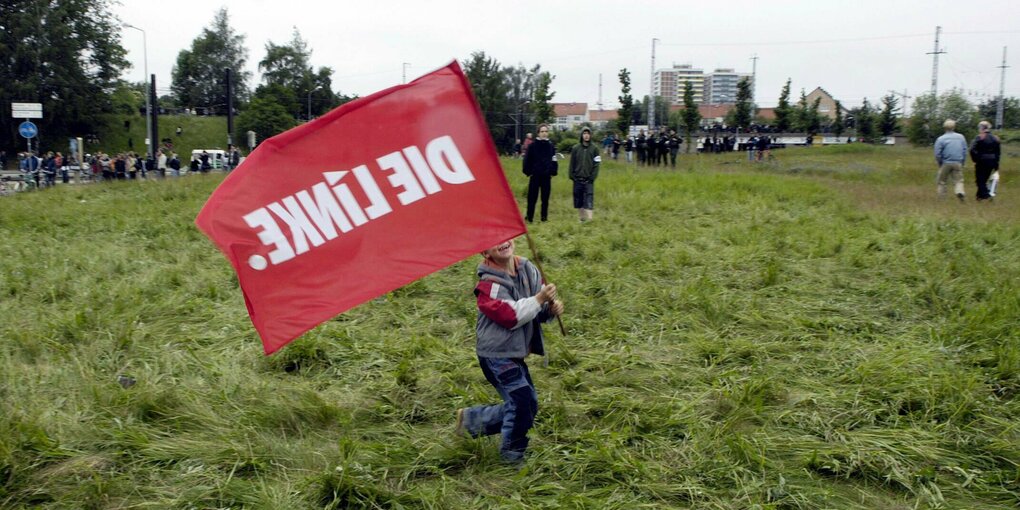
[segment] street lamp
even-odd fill
[[[149,83],[149,75],[147,69],[147,42],[146,33],[143,29],[125,22],[123,27],[139,30],[143,36],[143,61],[145,77],[146,91],[145,89],[146,107],[146,150],[148,158],[152,159],[153,155],[152,147],[154,141],[150,139],[152,134],[151,123],[151,87]]]
[[[319,85],[312,89],[308,92],[307,102],[308,108],[308,121],[312,121],[311,110],[311,97],[312,93],[322,88],[322,87],[323,86]]]

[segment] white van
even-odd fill
[[[201,161],[201,157],[203,153],[207,153],[209,156],[209,163],[212,169],[216,170],[225,168],[227,155],[226,151],[217,149],[197,149],[192,151],[192,160],[196,160]],[[187,167],[191,162],[182,162],[182,168]]]

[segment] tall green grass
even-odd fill
[[[263,357],[230,266],[191,222],[220,179],[214,175],[163,181],[70,186],[0,200],[0,508],[805,508],[1015,508],[1020,502],[1020,280],[1020,215],[1007,171],[997,203],[983,204],[935,200],[933,163],[926,149],[860,147],[778,150],[776,163],[749,165],[742,154],[682,156],[676,170],[638,168],[607,161],[596,187],[595,222],[580,225],[571,207],[569,180],[554,178],[551,221],[531,226],[545,268],[566,302],[567,337],[549,328],[550,366],[532,362],[541,402],[529,458],[519,471],[499,462],[497,438],[466,440],[451,435],[454,409],[497,399],[474,361],[474,260],[465,261],[340,315],[270,357]],[[526,186],[518,161],[504,160],[511,186],[522,202]],[[1009,156],[1003,168],[1016,168],[1017,156]],[[137,382],[124,388],[118,375]]]

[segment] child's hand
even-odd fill
[[[558,300],[554,300],[550,306],[549,311],[553,316],[559,316],[563,313],[564,309],[563,303]]]
[[[540,304],[544,304],[553,301],[556,297],[556,286],[553,284],[549,284],[543,286],[541,290],[536,296],[537,300]]]

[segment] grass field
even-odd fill
[[[531,228],[546,270],[566,303],[567,336],[548,328],[549,366],[531,359],[541,402],[528,460],[520,471],[499,463],[497,438],[470,440],[451,435],[455,408],[496,400],[474,360],[474,259],[453,266],[328,321],[270,358],[263,356],[230,265],[192,223],[220,176],[72,186],[0,199],[0,508],[390,508],[1005,509],[1020,506],[1020,198],[1017,146],[1006,146],[1000,195],[993,204],[936,200],[931,149],[857,146],[778,150],[776,164],[751,165],[742,154],[683,156],[677,170],[639,169],[607,161],[597,184],[595,222],[578,224],[564,175],[554,179],[552,221]],[[503,161],[522,204],[525,184],[517,161]]]

